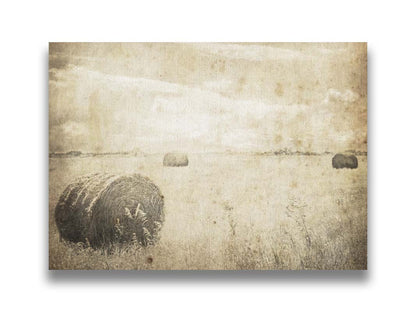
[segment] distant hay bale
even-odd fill
[[[188,158],[186,154],[180,153],[167,153],[164,157],[163,161],[163,165],[166,166],[180,167],[181,166],[188,166]]]
[[[332,159],[332,164],[333,168],[339,169],[342,168],[347,168],[354,169],[358,167],[358,161],[355,155],[345,154],[336,154]]]
[[[159,231],[164,220],[164,200],[159,188],[149,179],[138,174],[122,176],[107,174],[94,174],[87,176],[83,176],[68,186],[61,195],[55,209],[55,219],[61,238],[73,242],[83,242],[88,241],[91,246],[95,248],[110,246],[114,243],[131,243],[133,239],[145,246],[152,244],[157,240]]]

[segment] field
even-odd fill
[[[163,155],[117,157],[113,156],[60,158],[50,158],[49,169],[49,269],[108,269],[209,270],[300,269],[367,269],[367,157],[358,156],[359,165],[357,170],[344,169],[336,170],[331,167],[331,156],[270,156],[207,154],[189,154],[189,167],[162,167]],[[62,191],[77,176],[97,172],[120,173],[140,173],[150,178],[160,189],[165,198],[165,222],[162,227],[160,240],[156,245],[145,248],[134,246],[118,249],[111,253],[61,241],[54,220],[54,208]]]

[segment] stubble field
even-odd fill
[[[346,169],[334,170],[331,165],[331,156],[270,156],[203,154],[189,154],[189,167],[162,167],[163,155],[132,157],[101,156],[97,157],[49,158],[49,269],[110,269],[209,270],[300,269],[367,269],[367,157],[358,156],[359,165],[357,170]],[[81,244],[68,243],[60,240],[54,219],[54,209],[60,195],[68,184],[77,177],[95,172],[120,173],[139,173],[150,178],[160,189],[165,199],[165,220],[160,235],[160,240],[156,245],[145,248],[134,246],[119,248],[110,253],[85,247]]]

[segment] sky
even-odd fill
[[[49,49],[49,122],[50,152],[64,152],[75,150],[86,152],[114,152],[138,149],[148,153],[160,153],[172,151],[195,152],[263,152],[284,149],[315,152],[354,150],[367,151],[367,48],[365,43],[120,43],[51,43]]]

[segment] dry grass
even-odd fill
[[[219,161],[216,156],[209,159],[198,155],[199,167],[175,168],[162,168],[157,157],[139,159],[135,158],[67,160],[53,160],[50,168],[57,168],[51,172],[50,201],[50,269],[179,269],[195,270],[208,269],[246,270],[261,269],[367,269],[366,158],[361,156],[359,170],[332,170],[330,157],[283,157],[225,156]],[[60,242],[53,218],[53,207],[66,180],[60,180],[59,171],[65,168],[75,175],[80,168],[93,171],[100,167],[108,169],[113,167],[126,172],[131,172],[141,165],[148,176],[159,186],[165,196],[166,220],[161,232],[160,243],[143,249],[138,243],[127,247],[113,245],[112,252],[91,249],[83,244]],[[240,167],[231,166],[238,163]]]

